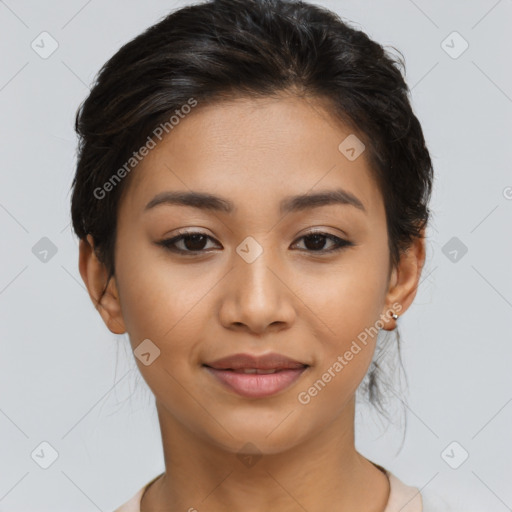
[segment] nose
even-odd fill
[[[235,254],[233,261],[234,266],[226,278],[219,315],[221,323],[227,328],[232,330],[249,331],[256,334],[262,334],[269,330],[278,331],[290,327],[296,315],[294,303],[299,299],[292,293],[293,285],[290,276],[276,260],[272,258],[270,250],[264,250],[260,256],[250,263]]]

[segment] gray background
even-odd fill
[[[108,0],[34,1],[0,0],[1,65],[0,69],[1,149],[0,226],[2,237],[0,276],[0,511],[110,511],[131,497],[140,487],[164,469],[160,436],[152,395],[137,371],[127,336],[116,337],[107,330],[89,299],[77,270],[78,243],[70,229],[69,190],[74,170],[76,142],[73,126],[75,112],[100,66],[123,44],[184,2]],[[511,166],[512,74],[510,65],[512,0],[444,1],[399,0],[384,2],[360,1],[321,1],[382,44],[396,46],[405,56],[414,109],[421,121],[437,174],[431,206],[434,214],[428,234],[428,259],[415,303],[399,322],[404,342],[404,361],[409,381],[407,436],[402,451],[396,455],[402,438],[399,427],[384,428],[370,412],[358,416],[357,446],[363,454],[391,470],[408,484],[449,496],[451,502],[467,511],[494,512],[512,510],[512,451],[511,320],[512,308],[512,177]],[[57,51],[44,60],[30,45],[46,30],[58,43]],[[47,442],[58,452],[58,459],[47,469],[40,468],[40,443]],[[460,463],[464,449],[470,456],[457,470],[447,465]],[[464,41],[451,33],[456,30],[470,46],[458,57]],[[41,253],[48,245],[47,236],[58,252]],[[445,448],[455,440],[459,444],[446,455]]]

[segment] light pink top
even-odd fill
[[[388,478],[390,483],[390,495],[384,512],[424,512],[422,501],[422,497],[419,491],[416,487],[408,486],[390,472],[379,466],[376,467],[384,471]],[[145,489],[161,475],[158,475],[141,489],[128,501],[120,507],[113,512],[140,512],[140,502]]]

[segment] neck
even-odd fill
[[[207,510],[211,512],[230,510],[245,512],[258,510],[288,512],[306,509],[310,512],[329,510],[356,510],[363,509],[369,512],[383,512],[389,496],[389,483],[384,473],[356,451],[354,444],[354,416],[355,400],[351,399],[337,419],[299,444],[284,450],[275,449],[262,453],[257,449],[246,449],[244,454],[228,449],[192,432],[174,418],[156,402],[162,435],[166,472],[147,489],[141,502],[141,512],[153,510]]]

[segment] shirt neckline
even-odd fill
[[[383,512],[423,512],[423,507],[422,497],[418,488],[413,486],[409,486],[399,479],[391,472],[383,467],[371,461],[370,462],[387,476],[389,483],[390,491],[387,504]],[[140,512],[140,505],[144,494],[152,483],[153,483],[165,473],[160,473],[145,485],[127,502],[113,512]]]

